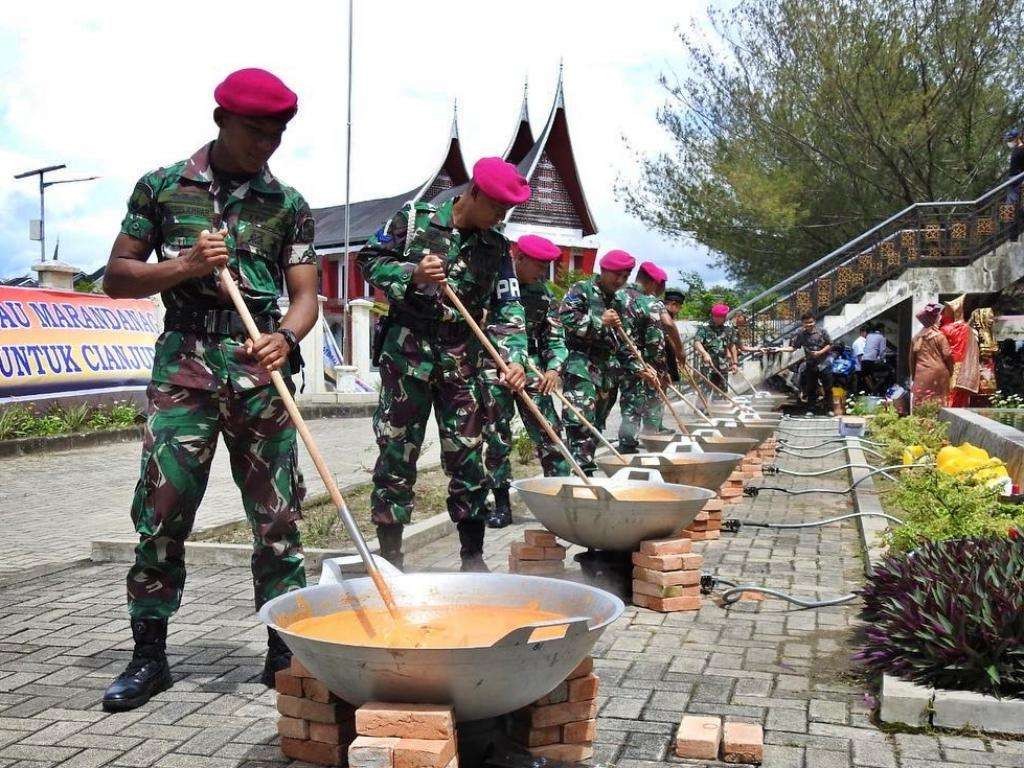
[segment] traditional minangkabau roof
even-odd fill
[[[539,138],[534,139],[529,120],[525,83],[518,123],[503,158],[517,165],[520,172],[530,181],[532,192],[530,201],[510,211],[505,222],[578,229],[584,237],[597,233],[597,228],[585,197],[574,156],[567,123],[562,70],[560,66],[555,96],[547,122]],[[411,200],[423,200],[438,204],[458,196],[468,187],[470,178],[462,155],[458,131],[456,106],[444,159],[431,177],[418,187],[400,195],[352,203],[350,217],[350,245],[361,245],[400,207]],[[341,205],[315,209],[316,231],[315,245],[319,248],[343,247],[345,206]]]
[[[562,67],[560,66],[556,92],[548,120],[543,131],[528,153],[517,163],[520,173],[530,181],[533,195],[529,201],[511,210],[506,220],[518,223],[579,228],[584,236],[596,234],[597,227],[584,194],[572,147],[566,115]]]
[[[351,203],[349,218],[349,245],[362,245],[398,210],[409,201],[431,200],[452,187],[459,187],[467,183],[470,177],[463,157],[459,138],[457,105],[454,106],[451,128],[446,143],[445,153],[439,166],[424,182],[415,188],[399,195]],[[311,210],[316,223],[314,247],[321,248],[344,247],[345,235],[345,205],[336,205]]]

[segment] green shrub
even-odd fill
[[[880,410],[868,423],[868,434],[870,438],[885,444],[881,451],[887,464],[901,464],[903,449],[913,445],[920,445],[925,447],[928,454],[933,455],[947,443],[948,424],[937,419],[938,409],[934,404],[927,403],[921,405],[913,415],[901,416],[890,406]]]
[[[926,543],[912,553],[890,553],[874,571],[862,591],[865,642],[856,657],[875,672],[892,674],[924,685],[1001,696],[1024,697],[1024,539],[981,538]]]
[[[914,549],[925,542],[971,537],[1005,537],[1012,528],[1024,528],[1024,505],[1001,503],[997,489],[972,481],[967,477],[952,476],[934,469],[916,469],[902,473],[898,481],[884,492],[887,509],[906,523],[890,527],[884,535],[889,548],[900,552]]]
[[[519,463],[525,465],[532,463],[535,453],[535,445],[525,429],[518,429],[513,436],[512,446]]]
[[[94,407],[87,404],[65,407],[56,404],[40,414],[32,405],[26,406],[16,405],[0,410],[0,440],[40,436],[48,436],[127,427],[139,421],[143,416],[131,401],[118,401],[109,406]]]
[[[0,411],[0,440],[12,439],[29,436],[34,418],[34,414],[27,406],[13,405]]]

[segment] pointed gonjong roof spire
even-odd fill
[[[528,80],[524,79],[523,96],[519,114],[519,118],[509,144],[502,156],[508,162],[518,165],[534,145],[535,141],[529,119],[528,108]]]
[[[534,193],[530,201],[510,211],[506,221],[578,228],[585,236],[597,233],[597,228],[585,196],[574,156],[566,114],[564,87],[564,67],[560,62],[555,92],[549,117],[541,134],[530,149],[517,163],[519,170],[530,182]]]
[[[441,163],[433,174],[420,187],[414,197],[415,200],[431,201],[437,195],[450,188],[459,186],[468,182],[470,177],[461,150],[458,126],[458,105],[456,99],[453,103],[453,116],[446,151]]]

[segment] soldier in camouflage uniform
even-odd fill
[[[514,261],[526,318],[526,328],[531,362],[543,375],[543,380],[531,379],[528,390],[537,406],[556,431],[561,429],[551,393],[561,385],[560,371],[568,355],[563,329],[553,313],[554,297],[545,280],[551,263],[560,257],[561,251],[553,242],[535,235],[525,235],[517,240]],[[498,383],[496,367],[489,365],[484,371],[493,410],[485,439],[485,466],[494,498],[494,506],[487,518],[488,527],[503,528],[512,522],[509,494],[511,476],[512,422],[515,413],[513,400],[516,400],[525,429],[533,442],[545,476],[567,476],[571,471],[563,456],[531,414],[508,388]]]
[[[440,436],[443,469],[450,478],[447,510],[459,529],[463,570],[487,570],[483,560],[484,521],[487,490],[482,456],[483,394],[480,375],[485,351],[455,308],[443,300],[440,283],[447,282],[479,323],[487,312],[487,334],[509,364],[510,378],[502,383],[514,390],[524,386],[527,345],[524,314],[507,239],[495,228],[511,207],[529,199],[529,186],[512,165],[497,158],[484,158],[475,164],[472,185],[462,196],[435,206],[425,203],[408,204],[371,238],[357,256],[364,278],[385,293],[391,305],[385,324],[378,330],[381,389],[374,427],[380,453],[374,469],[371,508],[383,556],[402,567],[401,534],[413,515],[416,468],[430,411],[434,409]]]
[[[218,138],[186,160],[144,175],[136,186],[106,269],[103,288],[113,297],[145,297],[160,292],[166,308],[165,330],[156,343],[139,480],[130,513],[140,538],[127,580],[129,614],[136,647],[131,663],[105,692],[104,709],[116,711],[135,708],[172,684],[165,653],[168,620],[179,607],[185,580],[184,546],[206,487],[218,436],[223,435],[254,539],[252,570],[257,608],[271,598],[306,584],[297,523],[304,489],[297,464],[295,430],[269,376],[274,369],[291,376],[290,357],[317,318],[317,280],[311,211],[301,195],[275,178],[266,165],[296,109],[297,99],[275,76],[261,70],[243,70],[230,75],[215,91]],[[263,334],[258,343],[248,342],[241,319],[213,273],[216,268],[228,268]],[[275,671],[290,664],[290,652],[271,630],[262,681],[273,687]],[[277,302],[286,283],[291,302],[283,320]],[[158,263],[145,263],[155,249]]]
[[[735,329],[726,323],[729,307],[724,304],[716,304],[711,308],[710,322],[699,329],[695,336],[695,351],[703,360],[708,370],[706,374],[709,380],[723,392],[727,391],[729,373],[737,371],[738,349],[739,340]],[[712,396],[718,392],[712,391]]]
[[[661,324],[664,305],[657,297],[664,288],[666,273],[651,262],[644,262],[639,268],[636,281],[624,289],[627,299],[623,322],[623,327],[641,353],[648,368],[647,380],[637,375],[623,377],[620,387],[620,400],[621,420],[619,430],[619,452],[624,453],[635,453],[639,451],[638,434],[641,428],[653,432],[661,431],[663,415],[663,404],[652,381],[655,371],[665,371],[665,336]],[[624,349],[618,354],[624,368],[627,361],[622,359],[624,355],[633,357],[632,350]]]
[[[569,355],[564,367],[564,394],[593,424],[600,388],[604,385],[608,361],[618,353],[621,344],[616,329],[622,325],[621,313],[627,300],[622,290],[636,261],[626,251],[608,251],[601,260],[599,274],[575,283],[567,292],[558,309],[558,318],[564,328]],[[572,412],[564,412],[563,416],[568,448],[587,475],[597,470],[594,458],[597,440]],[[634,359],[626,363],[629,371],[636,373],[642,368]]]

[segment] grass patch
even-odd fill
[[[0,411],[0,441],[29,437],[52,436],[117,429],[131,426],[144,421],[144,416],[133,402],[127,401],[105,406],[93,406],[86,404],[66,407],[55,405],[42,412],[33,405],[12,405]]]
[[[345,549],[351,546],[351,542],[341,523],[336,508],[325,493],[307,499],[304,505],[303,518],[299,523],[303,546],[310,548]],[[419,472],[414,490],[416,495],[416,509],[414,521],[421,521],[446,510],[446,503],[448,479],[439,467]],[[370,519],[370,497],[373,486],[372,482],[367,482],[350,489],[343,494],[357,525],[364,536],[371,538],[376,536],[375,526]],[[194,534],[190,540],[208,543],[252,544],[252,532],[247,522],[241,522],[228,527]]]

